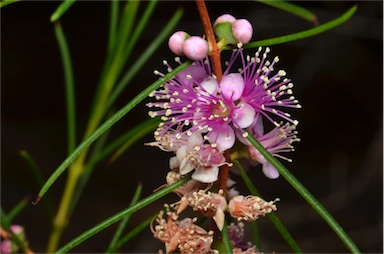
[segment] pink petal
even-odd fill
[[[196,169],[194,173],[192,174],[192,178],[200,182],[205,183],[212,183],[218,180],[218,175],[219,167],[211,167],[213,168],[203,169]]]
[[[212,95],[216,95],[219,86],[217,80],[211,77],[210,77],[206,79],[199,85],[202,87],[210,94]]]
[[[248,104],[244,102],[241,102],[234,108],[233,113],[233,119],[232,119],[236,125],[241,128],[246,128],[250,126],[254,122],[255,116],[255,111],[253,107]]]
[[[219,85],[220,86],[223,97],[228,100],[235,101],[239,99],[242,95],[244,88],[244,80],[242,76],[238,73],[233,73],[223,76],[222,80]]]
[[[216,144],[219,151],[224,151],[228,149],[232,148],[235,142],[235,134],[233,130],[230,126],[226,125],[227,126],[223,126],[218,130],[214,130],[209,133],[208,134],[209,140],[212,144]]]
[[[265,176],[271,179],[275,179],[279,177],[279,173],[276,169],[276,168],[272,166],[269,162],[263,164],[262,170]]]

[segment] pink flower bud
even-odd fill
[[[177,31],[179,32],[175,32],[169,39],[168,44],[171,51],[177,55],[183,55],[182,48],[183,45],[185,40],[190,37],[186,32],[182,31]]]
[[[182,50],[185,56],[186,56],[192,60],[198,61],[204,59],[208,54],[208,45],[207,41],[197,36],[193,36],[184,41],[183,47],[182,45]]]
[[[222,80],[219,85],[224,98],[228,100],[235,101],[239,99],[242,95],[244,88],[244,80],[242,76],[238,73],[232,73],[227,75],[223,76]]]
[[[251,39],[253,34],[253,28],[251,24],[248,20],[244,19],[238,19],[240,20],[236,20],[232,25],[232,32],[234,36],[240,43],[244,44],[248,43]]]
[[[215,20],[215,21],[213,25],[213,27],[214,27],[221,23],[231,23],[231,24],[235,22],[236,20],[236,18],[229,14],[224,14],[220,16]]]

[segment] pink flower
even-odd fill
[[[225,159],[222,153],[208,144],[203,144],[203,139],[200,133],[196,132],[191,135],[187,143],[179,148],[176,152],[176,156],[172,158],[173,162],[174,167],[178,166],[180,174],[183,175],[187,174],[193,170],[192,178],[200,182],[205,183],[211,183],[217,181],[218,175],[219,167],[226,164]]]
[[[148,107],[156,107],[161,109],[149,112],[151,117],[162,116],[164,123],[159,127],[158,132],[160,137],[164,135],[170,130],[178,131],[180,136],[184,133],[193,133],[198,131],[204,134],[206,139],[212,146],[220,151],[228,150],[235,144],[235,130],[251,127],[257,117],[261,115],[279,127],[279,124],[271,117],[275,115],[296,125],[297,121],[290,118],[289,114],[283,111],[283,108],[297,108],[301,107],[292,95],[292,83],[286,78],[282,79],[286,72],[282,71],[272,74],[274,67],[278,60],[277,56],[272,63],[267,60],[267,55],[269,48],[261,56],[261,48],[256,52],[255,57],[247,57],[246,61],[241,49],[237,51],[232,55],[221,82],[217,82],[210,69],[208,62],[199,61],[194,63],[186,69],[164,84],[162,88],[153,92],[151,96],[157,98],[156,102],[147,103]],[[239,55],[244,68],[239,72],[231,73],[230,70]],[[169,70],[173,69],[166,63]],[[155,72],[162,76],[163,74]]]

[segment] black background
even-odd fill
[[[295,84],[294,91],[304,108],[291,112],[300,122],[298,129],[301,142],[296,145],[296,151],[288,155],[294,162],[284,164],[326,207],[349,234],[363,252],[382,252],[382,119],[383,55],[382,16],[383,6],[381,1],[360,2],[356,13],[347,23],[318,36],[285,44],[272,46],[271,56],[277,55],[281,58],[278,67],[284,69]],[[34,199],[40,188],[27,164],[20,155],[21,150],[27,150],[36,161],[46,179],[65,158],[67,153],[66,132],[65,94],[61,62],[52,24],[48,19],[60,2],[23,2],[4,7],[1,11],[1,104],[2,111],[1,136],[1,206],[7,212],[23,198]],[[63,237],[63,244],[113,214],[127,207],[138,183],[144,185],[143,196],[151,195],[152,190],[163,184],[170,155],[142,144],[153,139],[149,134],[113,164],[101,163],[93,175]],[[75,77],[78,127],[78,138],[82,136],[106,52],[110,3],[106,2],[75,2],[61,20],[71,51]],[[280,198],[277,214],[288,228],[304,252],[344,252],[348,251],[325,223],[282,177],[276,180],[266,179],[258,167],[249,172],[255,184],[267,199]],[[213,20],[218,15],[228,12],[239,18],[248,18],[254,27],[253,41],[310,29],[314,25],[290,14],[256,2],[208,1],[207,6]],[[127,65],[126,70],[152,41],[178,6],[183,6],[186,12],[177,28],[195,35],[202,35],[203,31],[194,2],[170,2],[160,1],[150,22]],[[44,252],[49,234],[50,223],[44,206],[41,202],[38,206],[29,205],[13,222],[25,226],[31,248],[36,252]],[[173,58],[165,42],[135,78],[116,103],[117,110],[140,91],[158,78],[152,74],[154,69],[164,70],[161,61],[166,58],[171,63]],[[309,8],[317,15],[321,24],[339,16],[356,2],[300,2],[296,4]],[[262,240],[262,251],[282,253],[290,250],[269,221],[263,218],[259,220]],[[112,127],[109,141],[113,140],[141,121],[148,118],[144,102]],[[148,228],[123,248],[123,252],[155,252],[164,245],[153,238]],[[104,252],[116,227],[111,227],[76,248],[74,252]],[[173,195],[135,214],[127,227],[133,228],[137,223],[160,209],[163,202],[174,202],[177,198]],[[59,202],[66,178],[64,174],[49,190],[56,206]],[[238,176],[234,176],[242,193],[247,193]],[[146,5],[142,2],[140,11]]]

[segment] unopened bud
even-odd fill
[[[184,41],[184,42],[182,49],[183,54],[192,60],[198,61],[204,59],[208,54],[209,49],[207,41],[197,36],[193,36]]]
[[[175,32],[169,39],[168,44],[171,51],[177,55],[183,55],[182,48],[185,40],[189,38],[190,36],[190,35],[183,31],[177,31],[179,32]]]
[[[251,24],[248,20],[244,19],[237,19],[232,25],[232,31],[233,35],[240,43],[244,44],[248,43],[251,39],[253,34],[253,28]]]
[[[231,24],[235,22],[236,20],[236,18],[229,14],[224,14],[220,16],[215,20],[215,21],[213,25],[214,29],[218,24],[223,23],[229,23]]]

